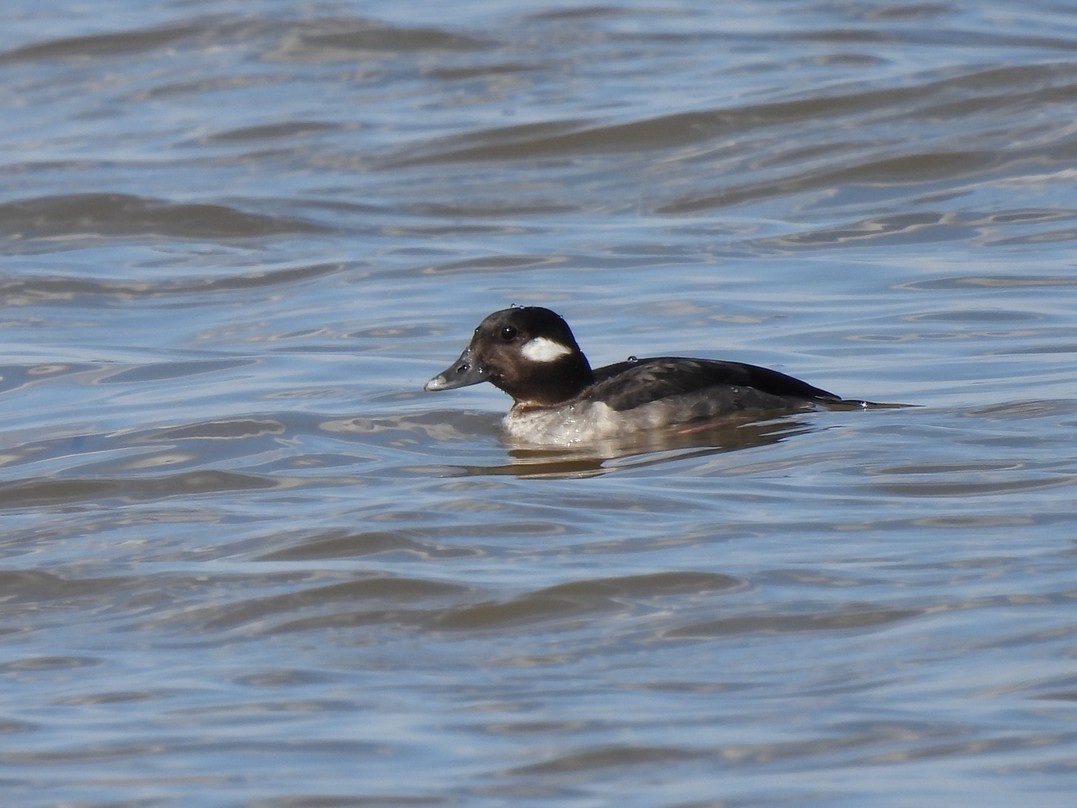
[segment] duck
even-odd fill
[[[844,408],[872,406],[871,402],[847,399],[778,371],[740,362],[681,357],[630,358],[621,362],[593,369],[564,318],[550,309],[537,306],[515,306],[488,314],[476,327],[466,348],[449,367],[426,382],[425,391],[447,391],[487,382],[509,395],[514,402],[501,424],[509,438],[537,445],[569,445],[616,438],[657,429],[693,427],[736,419],[758,419],[838,405]]]

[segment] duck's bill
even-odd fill
[[[480,383],[487,380],[482,368],[473,361],[473,353],[470,348],[465,350],[453,364],[440,374],[429,380],[423,388],[427,391],[439,391],[460,388]]]

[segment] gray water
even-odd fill
[[[1077,788],[1077,390],[1073,382],[1077,337],[1077,9],[1065,2],[997,3],[394,3],[120,0],[80,4],[7,0],[0,11],[0,520],[0,790],[3,806],[327,806],[386,805],[747,806],[1072,806]],[[846,396],[919,405],[908,409],[814,413],[709,431],[686,440],[556,452],[506,445],[497,428],[509,401],[491,387],[425,395],[421,384],[451,362],[483,315],[512,303],[548,305],[566,316],[595,365],[646,355],[685,354],[766,364]]]

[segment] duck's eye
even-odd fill
[[[517,329],[512,326],[505,326],[500,333],[500,338],[506,342],[511,342],[517,335]]]

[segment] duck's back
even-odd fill
[[[713,360],[667,357],[658,357],[622,362],[594,370],[594,383],[585,394],[587,399],[602,402],[616,411],[626,411],[658,400],[683,398],[692,400],[693,409],[700,409],[699,398],[714,402],[704,415],[709,416],[746,409],[779,409],[815,401],[839,401],[838,396],[780,372],[750,364]]]

